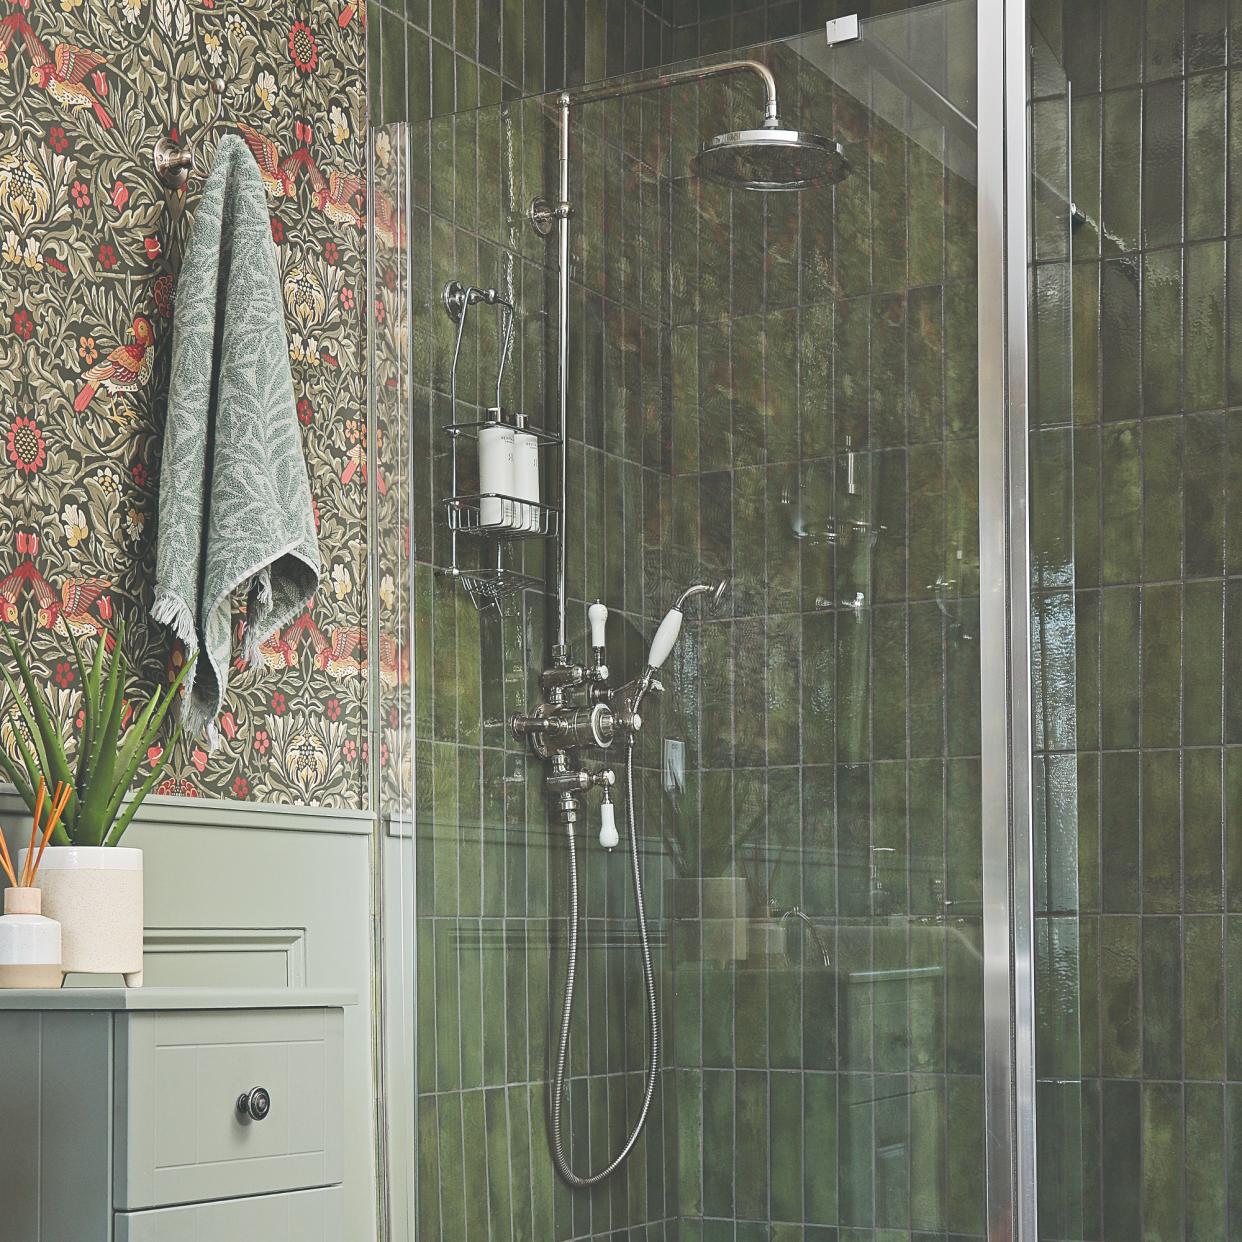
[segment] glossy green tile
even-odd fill
[[[1213,747],[1184,751],[1183,803],[1184,907],[1187,912],[1217,913],[1225,907],[1222,886],[1225,862],[1222,829],[1222,766],[1220,750]]]
[[[1129,583],[1138,580],[1141,557],[1141,434],[1136,424],[1105,428],[1100,437],[1102,547],[1102,575],[1105,584]]]
[[[1145,1003],[1142,1010],[1142,1068],[1144,1077],[1154,1079],[1171,1079],[1180,1077],[1183,1057],[1182,1003],[1185,995],[1182,975],[1180,922],[1174,918],[1145,916],[1142,920],[1142,980]],[[1125,974],[1119,967],[1114,978],[1119,984]],[[1106,938],[1103,949],[1108,952],[1109,942]]]
[[[1192,1157],[1186,1161],[1186,1211],[1185,1236],[1189,1242],[1206,1242],[1210,1239],[1227,1236],[1226,1212],[1225,1111],[1225,1087],[1219,1083],[1187,1083],[1185,1087],[1185,1150]]]
[[[1140,736],[1140,653],[1139,642],[1140,592],[1133,588],[1113,588],[1100,593],[1099,647],[1100,725],[1100,742],[1106,748],[1137,746]]]
[[[947,1082],[947,1121],[952,1140],[948,1145],[946,1211],[947,1233],[980,1234],[984,1229],[985,1209],[983,1142],[983,1092],[981,1079],[950,1077]]]
[[[1143,1118],[1141,1088],[1138,1082],[1107,1082],[1102,1083],[1102,1202],[1103,1236],[1109,1239],[1141,1238],[1140,1215],[1143,1205],[1143,1171],[1140,1154]]]
[[[1222,236],[1225,229],[1227,159],[1225,145],[1226,140],[1227,76],[1223,71],[1188,78],[1186,89],[1186,238],[1191,241]]]
[[[1182,1232],[1185,1208],[1181,1169],[1185,1156],[1184,1148],[1182,1087],[1178,1084],[1162,1084],[1144,1083],[1141,1107],[1143,1152],[1142,1169],[1142,1206],[1145,1238],[1164,1238]]]
[[[1163,941],[1157,935],[1152,941],[1150,955],[1145,952],[1146,942],[1141,938],[1139,918],[1104,917],[1099,924],[1098,963],[1099,1016],[1101,1024],[1100,1068],[1107,1077],[1137,1077],[1140,1071],[1147,1033],[1143,1027],[1140,1006],[1141,958],[1144,965],[1157,962],[1160,947],[1166,948],[1165,959],[1176,961],[1176,927],[1171,920],[1158,921],[1172,929],[1173,947],[1168,951],[1168,933]],[[1151,1038],[1156,1052],[1163,1051],[1153,1029]],[[1175,1013],[1170,1027],[1177,1029]],[[1162,987],[1168,981],[1161,978]],[[1154,925],[1158,920],[1147,920]]]
[[[1182,629],[1182,586],[1174,584],[1144,587],[1141,593],[1142,627],[1142,739],[1145,746],[1177,746],[1180,740],[1181,730],[1180,712]]]
[[[1185,254],[1185,275],[1186,293],[1185,324],[1186,344],[1184,398],[1188,410],[1216,409],[1224,404],[1225,384],[1225,247],[1223,242],[1207,242],[1187,247]]]
[[[1130,912],[1139,910],[1139,798],[1140,768],[1138,756],[1131,752],[1106,752],[1101,756],[1100,831],[1102,862],[1102,907],[1105,912]]]
[[[1185,146],[1183,129],[1185,116],[1184,84],[1179,78],[1150,85],[1142,93],[1142,159],[1143,217],[1142,240],[1144,246],[1153,248],[1178,243],[1183,239],[1183,199],[1182,195]],[[1109,116],[1110,98],[1105,98],[1105,116]],[[1105,159],[1113,157],[1113,151],[1107,150]],[[1106,163],[1105,176],[1107,185],[1108,167]]]
[[[1122,90],[1105,94],[1103,101],[1103,149],[1107,153],[1102,170],[1102,215],[1107,224],[1103,245],[1106,255],[1137,248],[1140,232],[1139,214],[1143,165],[1141,145],[1142,93],[1137,90]],[[1174,184],[1180,187],[1180,179]]]

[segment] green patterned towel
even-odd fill
[[[231,135],[223,138],[197,210],[177,289],[169,399],[160,482],[157,581],[152,617],[173,630],[189,652],[204,650],[187,678],[182,711],[186,730],[217,744],[215,723],[225,692],[231,653],[231,602],[235,591],[244,589],[247,606],[242,658],[256,668],[262,664],[261,645],[300,611],[319,586],[320,562],[310,490],[294,398],[278,265],[261,173],[241,138]]]

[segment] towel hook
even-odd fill
[[[194,152],[192,144],[182,139],[164,135],[157,140],[152,157],[156,175],[168,189],[175,190],[185,189],[194,165]],[[224,78],[216,78],[211,83],[211,89],[217,99],[215,121],[219,121],[222,115],[224,94],[226,89]]]

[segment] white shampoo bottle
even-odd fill
[[[481,427],[478,436],[480,505],[480,527],[493,529],[514,526],[513,502],[500,497],[512,497],[515,491],[515,429],[498,418]],[[499,410],[488,412],[498,416]]]
[[[538,438],[526,430],[526,417],[518,413],[515,417],[514,444],[514,494],[517,499],[528,503],[520,505],[514,525],[536,534],[541,529],[540,491],[540,459]]]

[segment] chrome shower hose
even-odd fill
[[[576,976],[579,914],[579,885],[575,837],[572,828],[568,835],[570,898],[567,972],[550,1106],[552,1152],[557,1173],[573,1188],[588,1188],[605,1181],[619,1169],[631,1153],[646,1124],[652,1103],[659,1070],[659,1019],[657,995],[646,919],[635,816],[634,777],[635,737],[629,734],[625,766],[626,819],[629,833],[634,895],[647,1001],[650,1037],[647,1076],[642,1106],[634,1128],[621,1149],[608,1165],[596,1173],[583,1176],[574,1171],[565,1153],[562,1135],[562,1114]]]

